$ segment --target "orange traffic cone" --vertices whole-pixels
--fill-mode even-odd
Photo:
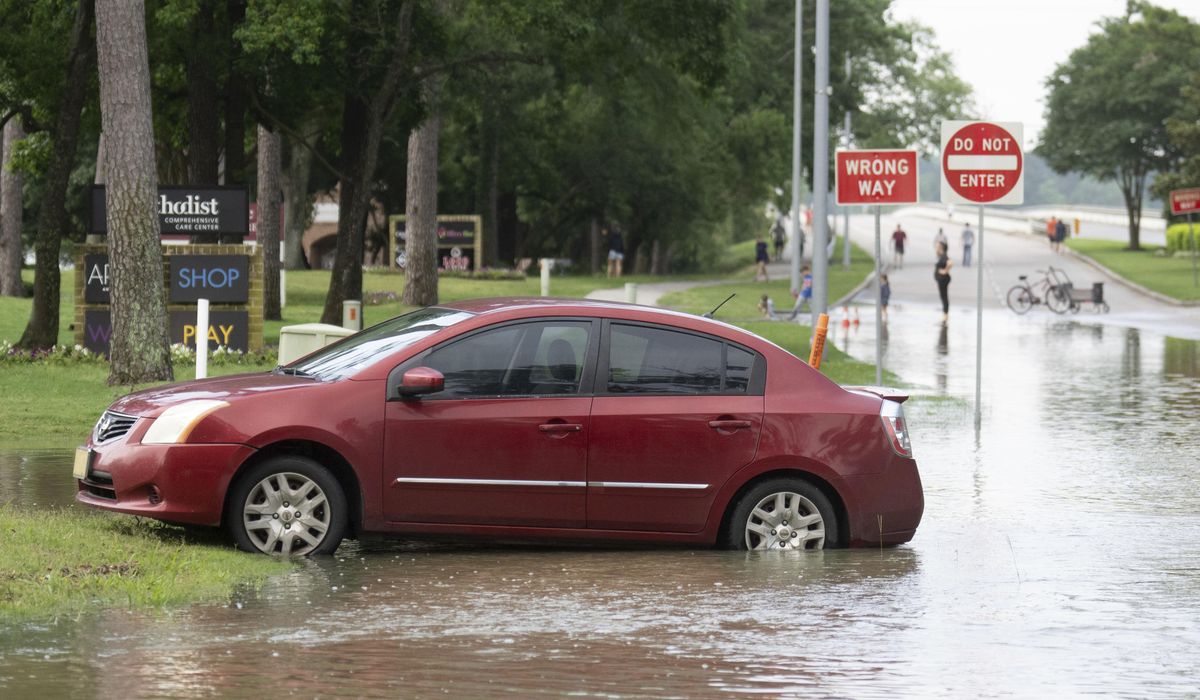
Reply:
[[[853,325],[856,327],[860,325],[859,311],[858,307],[854,307],[854,314]]]
[[[848,328],[850,325],[849,310],[849,306],[843,306],[842,313],[841,327]]]

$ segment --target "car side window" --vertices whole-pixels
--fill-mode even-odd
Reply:
[[[756,355],[742,349],[709,337],[657,328],[613,323],[610,327],[608,374],[605,387],[609,393],[698,394],[747,393]]]
[[[445,389],[435,398],[459,398],[488,396],[573,395],[579,392],[589,340],[591,324],[587,322],[554,321],[510,325],[484,331],[437,347],[405,366],[428,366],[441,372],[445,378]]]

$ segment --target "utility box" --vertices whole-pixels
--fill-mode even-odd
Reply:
[[[354,334],[357,331],[330,324],[310,323],[287,326],[283,327],[280,332],[278,359],[279,364],[285,365],[318,349],[347,336]]]

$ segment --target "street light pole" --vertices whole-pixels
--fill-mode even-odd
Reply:
[[[829,0],[816,0],[816,55],[814,111],[813,181],[814,216],[813,221],[814,242],[812,251],[813,271],[812,324],[815,329],[819,315],[828,312],[828,224],[827,220],[828,202],[828,174],[829,168],[828,141],[829,53]]]
[[[843,213],[843,258],[842,265],[844,270],[849,270],[851,262],[849,219],[849,206],[842,207]],[[849,149],[852,144],[851,119],[851,112],[848,105],[844,117],[844,148]],[[847,50],[844,61],[846,86],[848,93],[850,80],[851,66],[850,55]]]
[[[790,287],[794,292],[799,292],[801,285],[800,271],[803,248],[801,241],[803,236],[802,219],[800,212],[801,200],[801,181],[802,177],[801,162],[802,86],[802,58],[803,0],[795,0],[794,72],[792,182],[791,212],[792,230],[791,236]]]

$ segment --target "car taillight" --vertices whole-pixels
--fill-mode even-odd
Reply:
[[[898,455],[908,458],[912,458],[912,448],[902,406],[894,401],[883,400],[880,410],[880,415],[891,447]]]

